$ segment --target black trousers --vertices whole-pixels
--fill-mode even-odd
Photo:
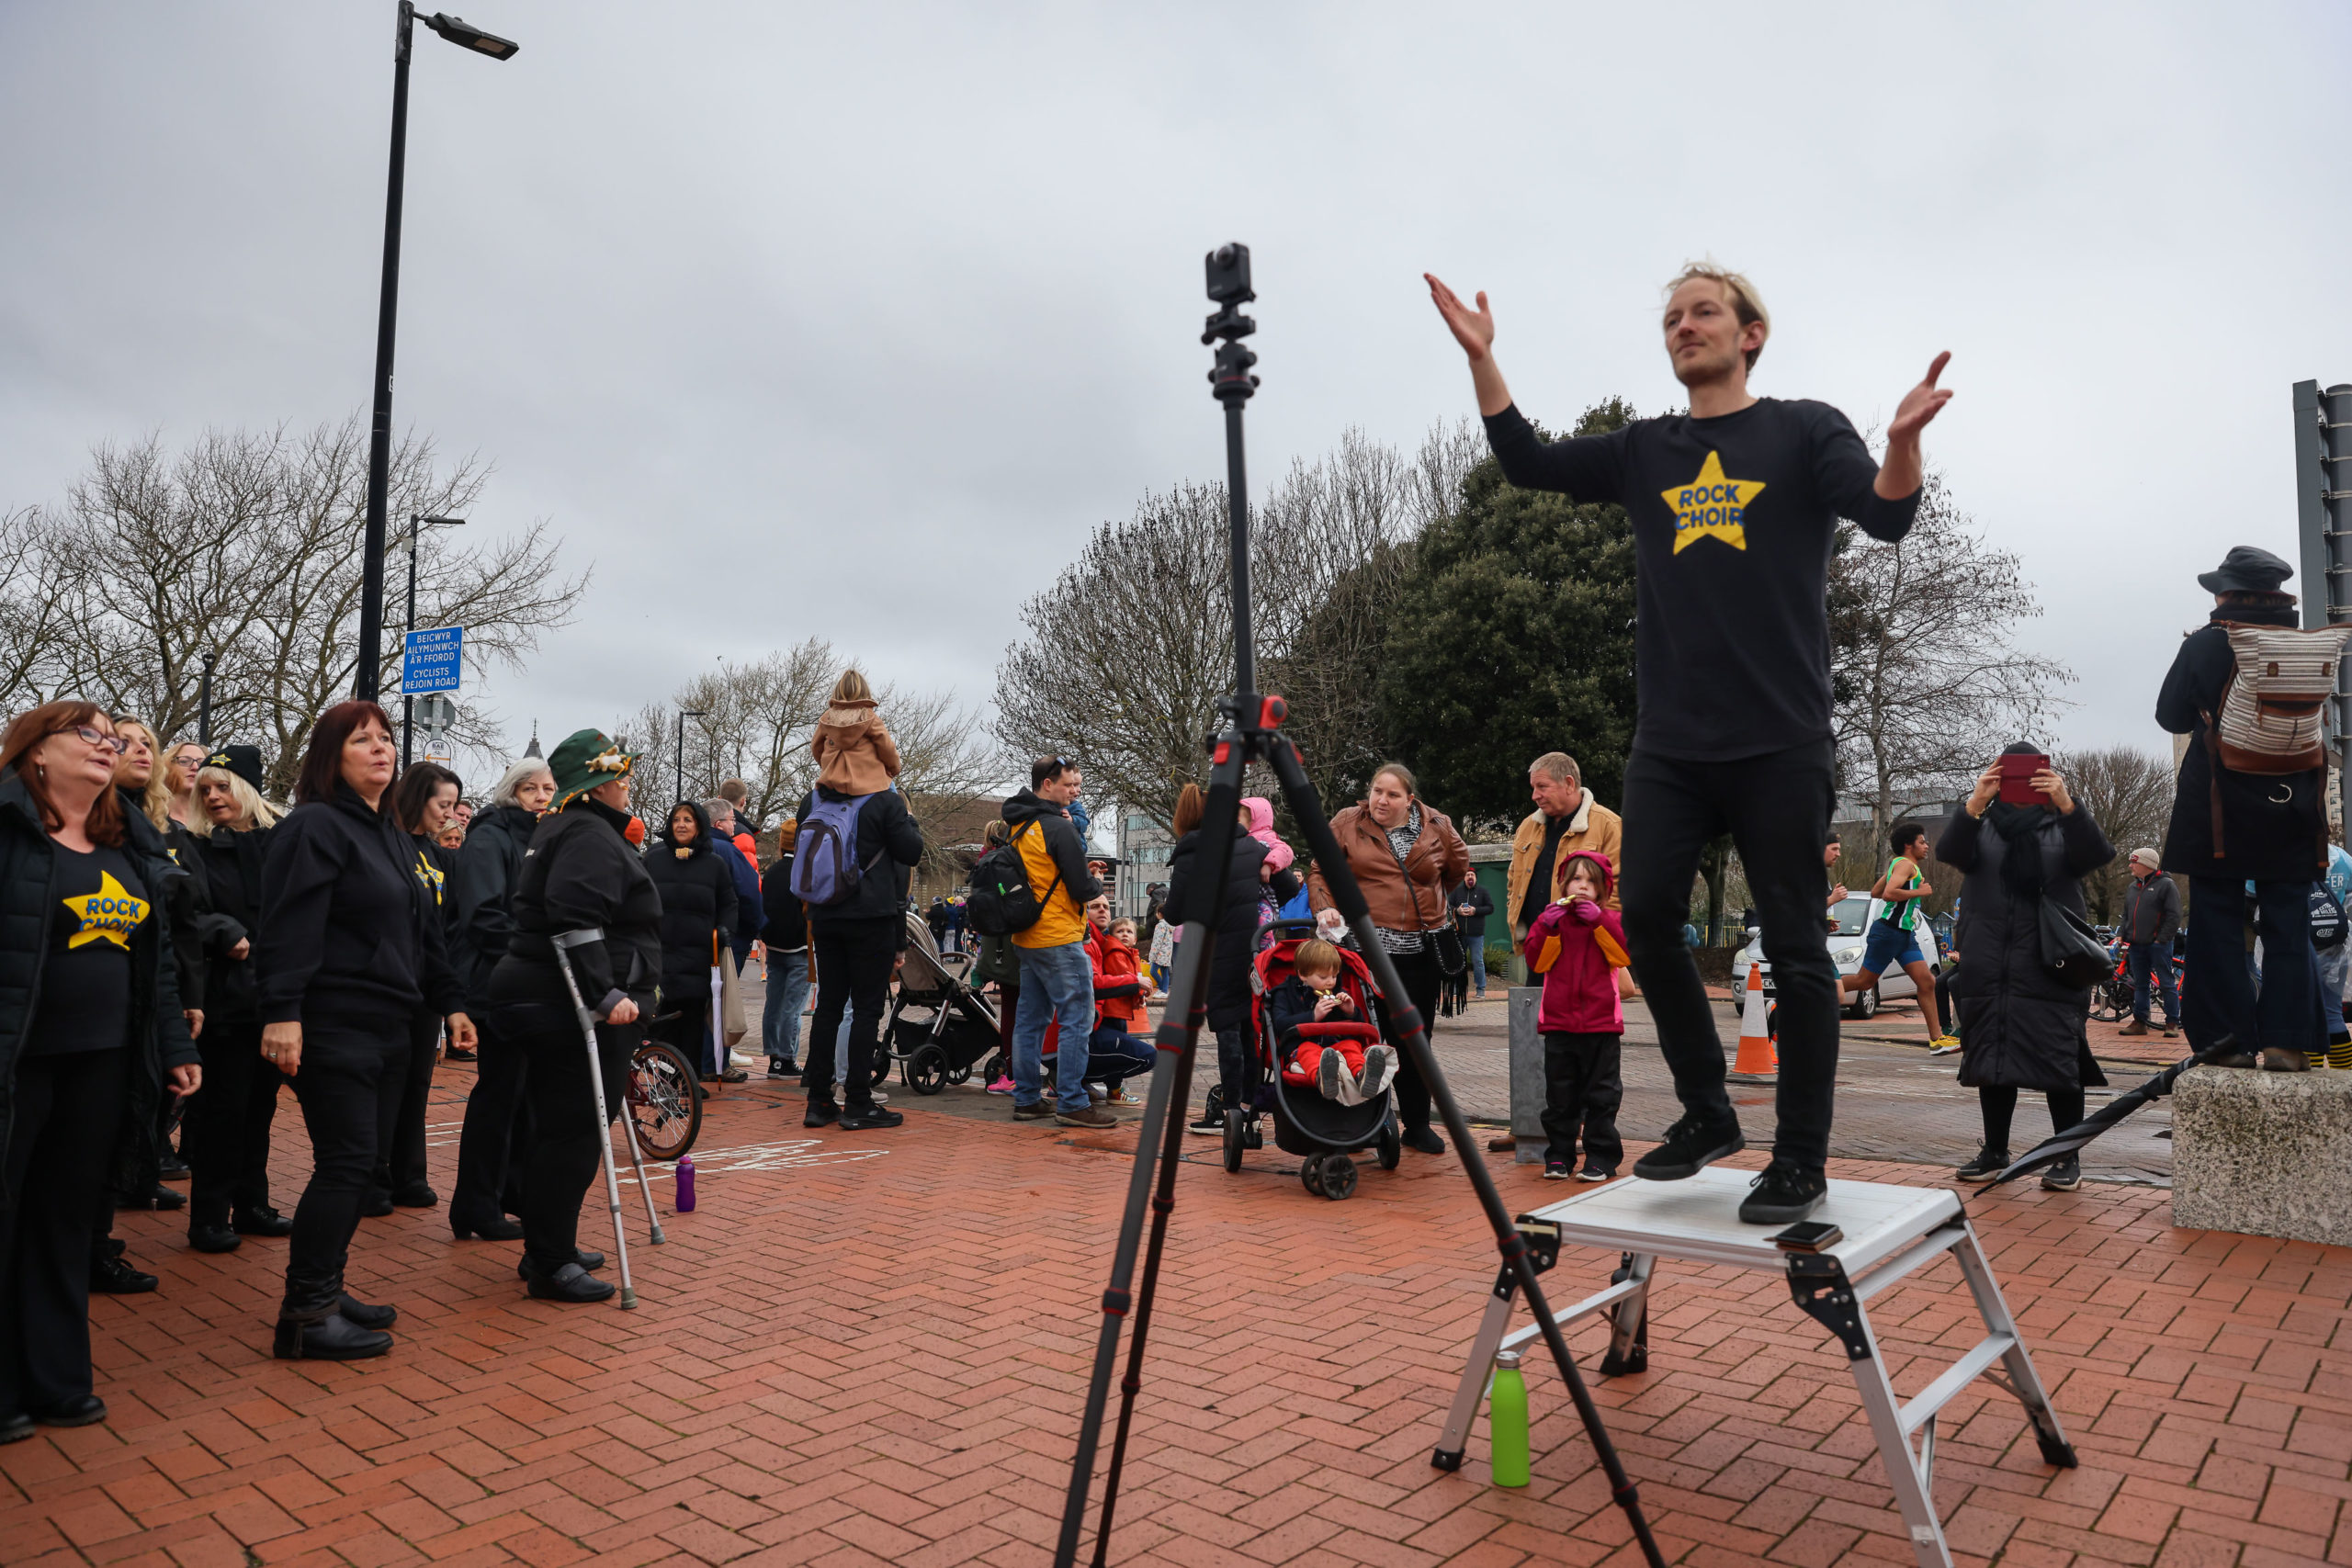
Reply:
[[[1777,985],[1779,1022],[1776,1156],[1816,1171],[1826,1166],[1838,1048],[1838,976],[1823,935],[1827,878],[1822,857],[1833,800],[1833,748],[1824,741],[1722,763],[1677,761],[1635,750],[1624,774],[1623,874],[1619,886],[1629,956],[1656,1025],[1684,1111],[1723,1122],[1736,1117],[1724,1090],[1724,1051],[1693,958],[1681,935],[1702,850],[1725,830],[1732,835],[1762,922],[1761,944]]]
[[[192,1170],[189,1218],[190,1226],[228,1224],[232,1210],[256,1211],[268,1209],[267,1167],[271,1133],[284,1076],[260,1055],[260,1021],[218,1021],[209,1019],[198,1043],[204,1085],[191,1100],[183,1125],[182,1148]]]
[[[803,1083],[812,1106],[833,1102],[836,1040],[845,1007],[853,1018],[841,1093],[852,1112],[871,1110],[871,1067],[899,947],[899,923],[891,919],[810,920],[810,942],[819,978],[819,997],[804,1061]]]
[[[2327,1035],[2320,1030],[2312,999],[2315,990],[2308,905],[2309,882],[2257,881],[2255,893],[2262,931],[2262,974],[2258,990],[2245,945],[2244,883],[2192,876],[2186,955],[2188,981],[2182,992],[2182,1028],[2192,1051],[2209,1050],[2225,1034],[2233,1035],[2241,1051],[2276,1046],[2302,1053],[2325,1049]]]
[[[526,1255],[536,1267],[549,1274],[574,1260],[582,1201],[599,1174],[612,1118],[621,1113],[628,1066],[642,1033],[637,1026],[596,1028],[606,1117],[601,1123],[579,1016],[568,1007],[521,1003],[493,1010],[494,1028],[511,1042],[519,1042],[526,1058],[526,1093],[537,1131],[524,1184],[523,1222]]]
[[[379,1032],[305,1027],[300,1068],[291,1077],[312,1147],[313,1171],[294,1213],[281,1317],[288,1321],[317,1322],[336,1311],[350,1245],[377,1165],[381,1101],[387,1078],[402,1064],[410,1037],[405,1021],[398,1021]]]
[[[1615,1121],[1623,1095],[1622,1077],[1622,1034],[1546,1032],[1544,1035],[1546,1100],[1542,1120],[1547,1137],[1545,1163],[1575,1165],[1580,1136],[1585,1157],[1589,1165],[1613,1170],[1623,1163],[1623,1149]]]
[[[1393,1084],[1401,1123],[1407,1131],[1426,1130],[1430,1124],[1430,1092],[1403,1045],[1403,1038],[1384,1009],[1380,1021],[1384,1037],[1398,1052],[1397,1069]],[[1433,1038],[1442,979],[1436,959],[1425,944],[1420,952],[1391,954],[1412,1006],[1420,1015],[1424,1029]]]
[[[377,1194],[383,1197],[401,1188],[427,1181],[425,1119],[444,1020],[430,1011],[418,1013],[410,1022],[405,1051],[384,1079],[379,1114],[377,1164],[372,1180]]]
[[[713,1065],[713,1055],[707,1038],[706,1021],[711,1007],[707,984],[675,987],[665,977],[662,991],[661,1012],[673,1015],[651,1026],[651,1038],[676,1048],[700,1077],[720,1070]]]
[[[467,1101],[460,1140],[457,1181],[450,1203],[452,1224],[472,1224],[522,1212],[522,1175],[529,1167],[537,1121],[526,1090],[528,1074],[526,1047],[497,1024],[494,1011],[477,1021],[479,1042],[476,1083]]]
[[[2011,1126],[2019,1091],[2011,1086],[1980,1086],[1978,1089],[1986,1148],[1996,1151],[2008,1150]],[[2086,1107],[2086,1095],[2080,1087],[2068,1090],[2052,1090],[2045,1092],[2053,1133],[2064,1132],[2082,1121]]]
[[[94,1219],[106,1197],[106,1182],[124,1111],[130,1049],[18,1057],[6,1175],[15,1203],[0,1211],[0,1416],[45,1410],[93,1392],[87,1319]]]
[[[1934,988],[1934,1003],[1938,1019],[1939,1034],[1949,1036],[1953,1034],[1952,1020],[1953,1016],[1950,988],[1955,970],[1948,966],[1937,973]]]

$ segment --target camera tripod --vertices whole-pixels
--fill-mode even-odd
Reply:
[[[1374,931],[1366,903],[1293,744],[1279,729],[1288,712],[1283,698],[1257,692],[1251,620],[1243,408],[1258,385],[1255,354],[1242,344],[1256,323],[1238,308],[1253,299],[1248,247],[1234,243],[1206,257],[1207,297],[1221,309],[1208,319],[1201,342],[1217,344],[1209,380],[1226,415],[1231,594],[1235,643],[1235,692],[1218,702],[1219,730],[1209,741],[1212,764],[1199,863],[1206,873],[1184,923],[1163,1021],[1155,1032],[1156,1055],[1108,1286],[1102,1299],[1102,1320],[1055,1557],[1056,1568],[1074,1568],[1123,1325],[1132,1313],[1134,1328],[1091,1562],[1104,1566],[1175,1188],[1216,931],[1213,915],[1223,908],[1246,768],[1254,761],[1270,766],[1385,1001],[1391,1030],[1427,1087],[1495,1235],[1505,1276],[1532,1314],[1647,1562],[1660,1568],[1664,1562],[1641,1506],[1537,1280],[1538,1267],[1494,1183],[1430,1046],[1426,1027]],[[1144,1252],[1141,1289],[1130,1292],[1139,1249]],[[1146,1207],[1152,1214],[1148,1248],[1143,1236]]]

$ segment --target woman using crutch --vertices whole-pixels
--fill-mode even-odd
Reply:
[[[604,1258],[577,1247],[582,1200],[610,1155],[609,1118],[622,1109],[628,1066],[654,1007],[662,968],[661,901],[635,847],[644,837],[642,824],[627,811],[635,754],[624,751],[594,728],[567,737],[548,760],[557,786],[553,808],[536,827],[511,905],[514,932],[487,988],[499,1037],[520,1043],[526,1059],[526,1091],[538,1132],[525,1186],[525,1253],[519,1271],[535,1298],[581,1303],[606,1300],[616,1288],[592,1276]],[[602,1100],[573,1000],[573,987],[594,1019]]]

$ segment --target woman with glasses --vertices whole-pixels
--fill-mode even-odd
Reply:
[[[153,906],[169,861],[151,826],[125,811],[114,777],[126,743],[96,704],[61,700],[18,716],[0,739],[0,1443],[24,1439],[40,1425],[82,1427],[105,1419],[106,1405],[94,1393],[86,1316],[93,1225],[119,1141],[154,1125],[135,1116],[135,1104],[197,1091],[202,1074],[181,1011],[166,924]]]
[[[208,948],[206,1028],[199,1040],[207,1087],[191,1103],[185,1138],[193,1172],[188,1235],[191,1246],[209,1254],[234,1250],[245,1236],[280,1237],[291,1233],[292,1222],[269,1205],[267,1178],[270,1135],[284,1077],[260,1054],[261,1027],[252,936],[259,928],[263,863],[274,827],[283,814],[264,798],[260,751],[251,745],[228,745],[208,754],[192,790],[211,832],[198,840],[197,867],[215,915],[234,925],[237,934]]]
[[[470,1047],[475,1035],[444,947],[440,913],[413,870],[414,844],[391,818],[387,800],[399,758],[388,718],[374,702],[351,699],[331,708],[317,720],[297,780],[294,810],[277,826],[265,860],[260,933],[256,942],[263,1056],[293,1082],[312,1147],[313,1173],[298,1205],[273,1354],[281,1359],[351,1359],[381,1355],[392,1347],[393,1307],[361,1303],[345,1290],[345,1269],[377,1157],[379,1102],[388,1077],[407,1054],[413,1018],[428,1003],[448,1022],[452,1040]]]

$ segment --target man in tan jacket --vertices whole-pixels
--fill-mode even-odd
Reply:
[[[1554,898],[1554,869],[1563,856],[1578,852],[1605,853],[1623,881],[1622,819],[1581,787],[1579,764],[1566,753],[1553,752],[1537,758],[1530,766],[1531,793],[1537,809],[1521,821],[1514,836],[1508,879],[1507,911],[1515,948],[1521,944],[1537,914]],[[1618,906],[1613,890],[1607,900],[1611,908]]]

